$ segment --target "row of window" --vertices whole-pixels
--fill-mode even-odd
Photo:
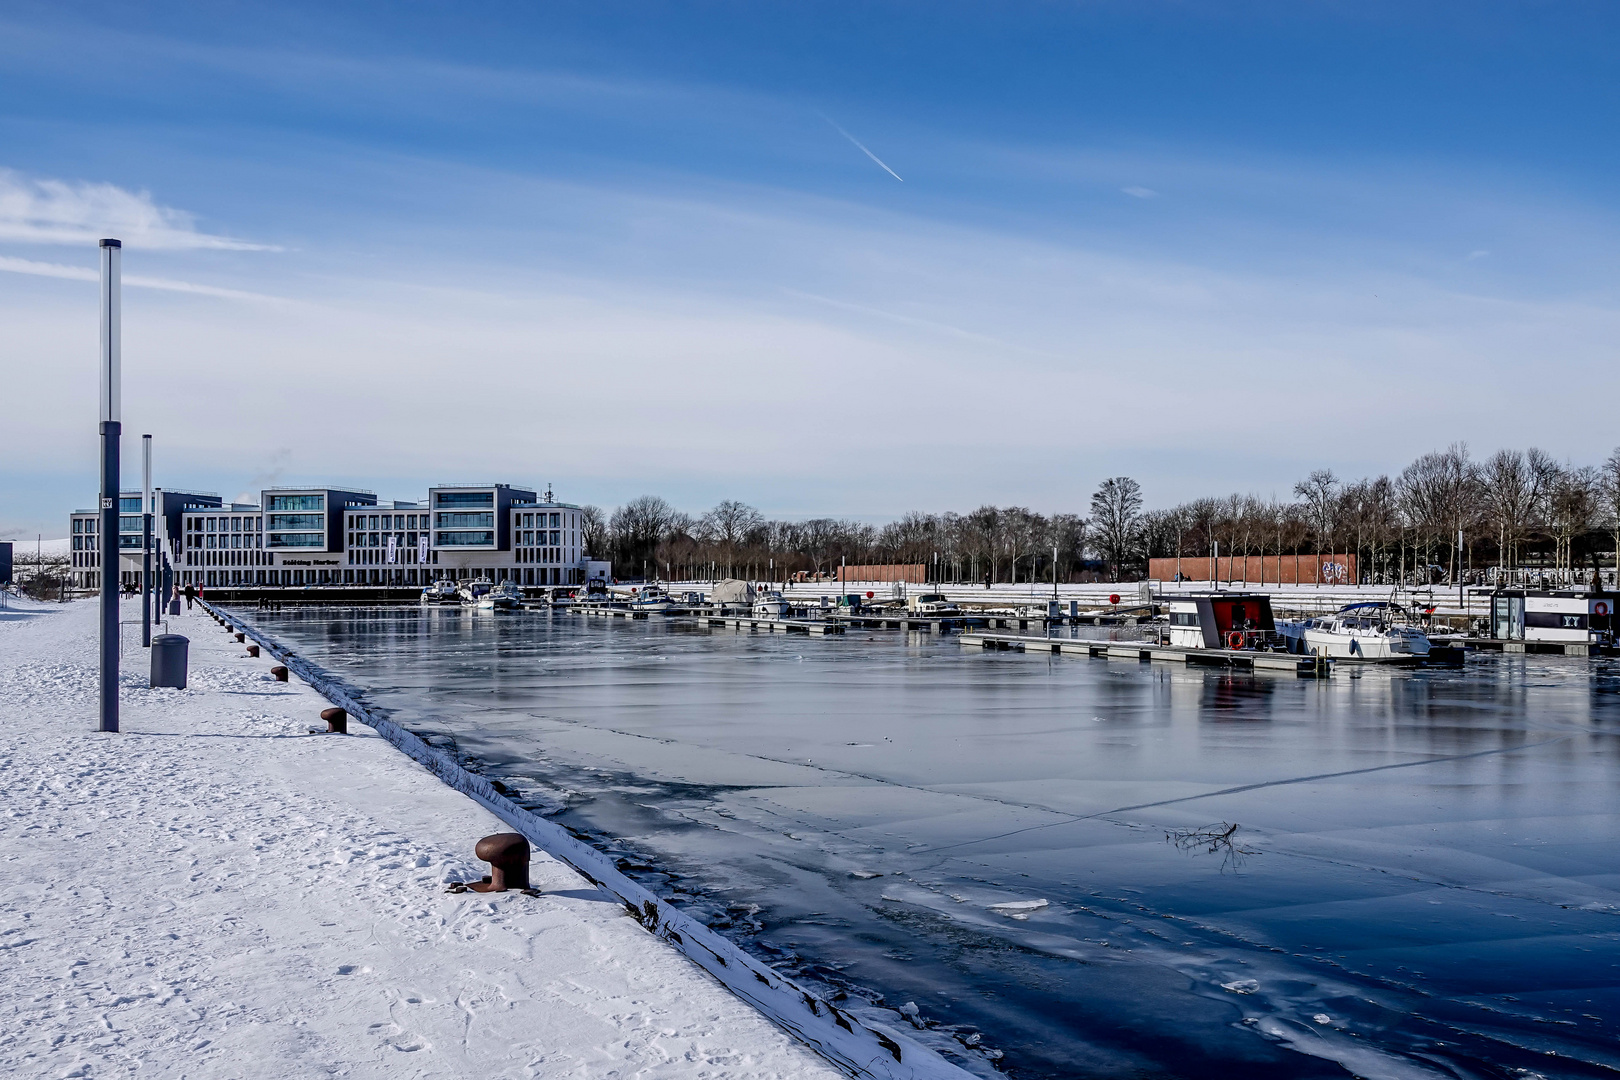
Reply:
[[[262,519],[259,515],[233,516],[210,516],[187,517],[185,526],[188,531],[213,533],[218,532],[250,532],[259,531],[262,526]]]
[[[201,566],[218,565],[236,565],[241,566],[270,565],[271,553],[251,550],[223,551],[204,551],[186,551],[185,556],[185,565]]]
[[[348,516],[348,530],[377,530],[388,531],[426,529],[428,525],[429,514],[352,514]]]
[[[348,548],[377,548],[386,547],[387,533],[348,533]],[[414,551],[418,545],[419,534],[415,532],[394,533],[396,546],[402,549],[408,547]]]
[[[269,495],[266,509],[271,512],[290,512],[325,511],[325,497],[321,495]]]
[[[185,547],[191,549],[258,548],[262,546],[261,534],[253,533],[221,535],[189,533],[185,537]]]

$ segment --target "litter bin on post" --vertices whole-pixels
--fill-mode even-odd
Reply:
[[[151,645],[151,660],[150,687],[186,688],[189,638],[175,634],[161,634],[153,637]]]

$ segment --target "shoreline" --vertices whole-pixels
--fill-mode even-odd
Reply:
[[[168,626],[191,639],[190,687],[183,691],[146,688],[146,652],[126,630],[122,659],[123,734],[95,732],[95,605],[18,602],[0,616],[0,721],[12,734],[0,770],[11,797],[0,821],[0,858],[10,865],[0,893],[0,949],[17,964],[0,995],[0,1061],[11,1073],[74,1076],[192,1075],[502,1076],[833,1077],[842,1073],[629,918],[622,904],[535,846],[530,875],[542,894],[447,894],[447,882],[478,879],[486,867],[471,857],[477,837],[507,828],[491,810],[440,782],[357,721],[349,737],[306,734],[328,701],[308,685],[271,679],[269,657],[252,658],[199,608]],[[876,1075],[941,1075],[881,1067]]]
[[[971,1075],[900,1029],[839,1008],[788,979],[741,948],[622,873],[607,856],[538,813],[517,804],[486,778],[465,768],[453,757],[389,720],[374,715],[345,691],[341,681],[257,628],[221,610],[218,617],[254,641],[327,700],[339,706],[452,789],[474,800],[528,839],[534,851],[554,858],[623,904],[628,915],[782,1029],[852,1076],[910,1080],[959,1080]]]

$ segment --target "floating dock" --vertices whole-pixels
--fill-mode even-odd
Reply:
[[[681,616],[681,618],[696,622],[700,625],[729,627],[735,629],[747,629],[775,631],[790,633],[803,633],[811,635],[829,635],[844,634],[845,628],[836,622],[817,620],[778,620],[740,616],[703,615],[699,616]]]
[[[1499,651],[1507,654],[1522,653],[1548,654],[1571,656],[1614,656],[1620,653],[1615,647],[1596,642],[1573,642],[1470,637],[1466,638],[1445,639],[1445,647],[1461,649],[1464,645],[1483,650]]]
[[[963,633],[960,639],[962,645],[976,645],[982,648],[1133,660],[1139,662],[1151,661],[1288,672],[1304,677],[1321,677],[1332,673],[1332,662],[1295,654],[1239,650],[1193,649],[1138,642],[1120,642],[984,633]]]

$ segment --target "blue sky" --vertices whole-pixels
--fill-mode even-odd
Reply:
[[[1460,438],[1480,452],[1532,443],[1579,462],[1605,457],[1616,434],[1616,51],[1620,16],[1602,4],[945,4],[167,5],[161,13],[98,5],[0,5],[0,361],[11,395],[0,431],[0,534],[61,533],[64,513],[95,493],[95,235],[126,239],[125,430],[155,433],[161,481],[238,494],[272,482],[340,482],[411,498],[431,483],[485,478],[555,484],[561,497],[607,505],[652,490],[694,510],[733,496],[786,516],[968,508],[987,501],[1078,511],[1103,476],[1136,475],[1154,504],[1233,490],[1283,494],[1310,467],[1373,475]]]

